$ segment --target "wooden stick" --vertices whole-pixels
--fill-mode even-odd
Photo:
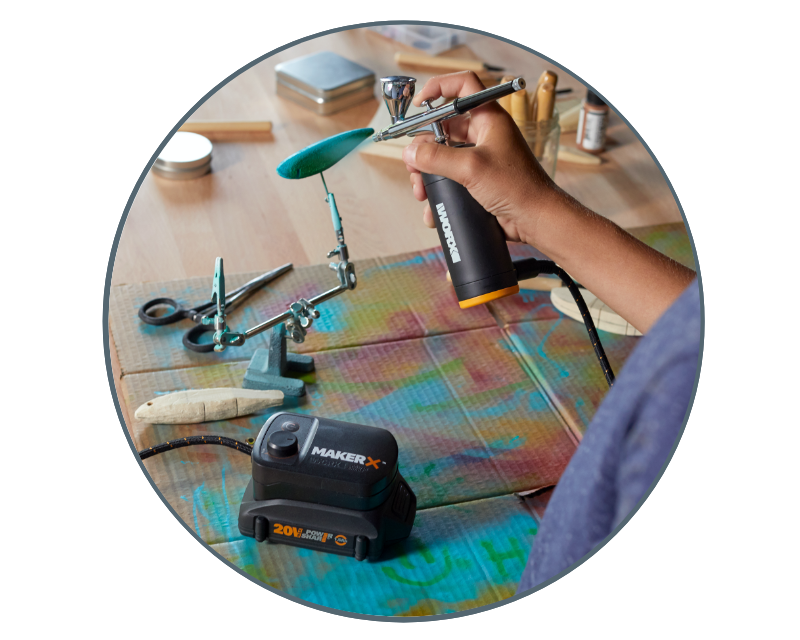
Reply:
[[[528,120],[528,106],[527,91],[523,89],[510,95],[511,101],[511,112],[512,118],[516,121],[518,125],[524,126]]]
[[[550,120],[553,116],[555,101],[555,86],[551,83],[544,83],[537,89],[537,110],[536,121],[539,122]]]
[[[459,71],[467,70],[477,73],[485,73],[486,69],[483,62],[478,60],[465,59],[441,57],[415,53],[397,52],[394,59],[397,64],[422,68],[442,70]]]
[[[594,165],[598,165],[602,164],[602,159],[597,155],[588,153],[581,150],[566,146],[560,144],[557,159],[560,162],[564,162],[577,164]]]
[[[555,87],[552,83],[546,82],[539,86],[537,92],[536,123],[549,121],[553,116],[555,100]],[[544,129],[538,126],[534,154],[538,158],[542,155],[544,147],[544,141],[543,137]]]
[[[530,119],[537,122],[537,109],[538,89],[545,83],[550,82],[555,88],[557,84],[558,78],[557,74],[549,70],[544,70],[537,81],[536,91],[532,92],[530,100]]]
[[[512,93],[497,100],[501,107],[503,107],[510,115],[512,112],[512,108],[511,106],[512,102],[511,97]],[[503,84],[514,80],[516,77],[508,75],[501,78],[501,84]]]
[[[184,131],[206,135],[221,134],[242,134],[269,133],[272,129],[272,123],[269,121],[191,121],[185,123],[180,127],[179,131]]]

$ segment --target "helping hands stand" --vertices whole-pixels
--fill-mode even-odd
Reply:
[[[286,339],[290,338],[296,343],[302,343],[314,320],[321,316],[316,306],[346,291],[355,289],[357,284],[355,265],[349,261],[349,253],[345,241],[342,222],[336,204],[334,194],[329,192],[323,176],[320,171],[337,238],[337,247],[327,254],[328,259],[338,255],[338,262],[330,262],[329,267],[337,274],[339,285],[307,300],[302,298],[291,304],[287,310],[242,333],[231,331],[226,322],[225,305],[225,286],[223,260],[220,256],[216,259],[214,279],[212,286],[212,301],[216,303],[216,315],[202,319],[204,324],[214,326],[214,351],[221,352],[230,346],[243,346],[246,340],[269,329],[273,329],[268,349],[256,349],[245,376],[244,388],[255,389],[278,389],[291,396],[305,396],[305,385],[301,380],[285,377],[287,371],[309,372],[314,370],[313,358],[286,352]]]

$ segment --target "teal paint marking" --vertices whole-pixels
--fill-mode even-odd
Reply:
[[[348,323],[345,319],[346,314],[351,309],[349,305],[340,300],[334,299],[326,302],[324,307],[320,311],[320,317],[314,321],[313,327],[315,331],[326,333],[339,332],[345,331],[348,327]]]
[[[277,168],[277,172],[281,177],[289,179],[300,179],[312,176],[322,172],[333,166],[345,157],[374,132],[372,128],[362,128],[335,135],[313,144],[285,159]]]
[[[195,532],[202,537],[200,530],[200,527],[198,519],[198,501],[201,494],[204,490],[205,483],[202,483],[193,493],[193,516]],[[202,515],[208,519],[208,515],[202,507],[199,508],[203,511]]]
[[[503,439],[499,439],[488,444],[488,446],[495,451],[492,452],[494,453],[498,451],[510,451],[518,448],[524,445],[527,440],[518,435],[511,438],[507,441]]]
[[[227,496],[226,479],[226,469],[223,465],[221,469],[221,487],[219,492],[212,488],[207,488],[204,482],[192,492],[192,507],[195,532],[202,538],[208,542],[215,538],[221,538],[226,541],[240,540],[244,538],[238,529],[238,514],[231,513],[231,502]],[[244,491],[245,479],[250,476],[241,476],[240,491]],[[205,536],[201,528],[207,532]],[[200,519],[205,520],[201,525]]]
[[[508,539],[511,546],[511,550],[503,552],[498,552],[491,541],[481,541],[480,544],[486,552],[489,560],[494,564],[496,570],[503,579],[511,577],[506,567],[506,562],[510,561],[518,563],[515,567],[515,577],[521,574],[522,569],[527,560],[527,552],[522,549],[517,538],[513,537]]]
[[[538,391],[529,395],[529,401],[528,406],[530,410],[537,412],[549,411],[549,406],[543,395]]]
[[[444,568],[440,573],[426,580],[415,580],[402,575],[393,567],[382,567],[383,573],[391,579],[402,584],[418,587],[428,587],[438,583],[445,579],[451,572],[453,568],[453,564],[448,549],[445,547],[442,551],[444,562]],[[437,561],[432,553],[426,548],[422,547],[420,554],[427,564],[433,564]],[[400,558],[400,564],[411,571],[417,568],[404,556]]]
[[[517,408],[523,408],[526,403],[529,409],[537,412],[548,411],[549,408],[544,398],[537,390],[523,389],[517,389],[510,399],[479,410],[471,410],[467,411],[470,418],[479,419],[499,418],[511,411]]]
[[[516,350],[513,344],[504,339],[500,339],[496,342],[503,350],[508,352],[512,354],[516,354]]]
[[[574,404],[576,411],[583,422],[587,425],[591,422],[591,419],[583,409],[585,405],[583,398],[578,398]]]
[[[549,358],[544,351],[544,345],[550,336],[561,323],[564,317],[562,314],[555,322],[542,339],[537,347],[537,352],[542,358],[553,366],[559,373],[560,377],[567,377],[570,375],[568,371],[562,367],[555,361]]]
[[[520,289],[519,295],[520,295],[524,303],[529,304],[536,302],[538,298],[546,294],[540,291],[524,289]],[[552,303],[547,303],[541,304],[527,312],[530,313],[534,313],[539,310],[546,307],[552,307]]]
[[[226,510],[226,529],[230,529],[231,518],[231,514],[230,503],[227,499],[226,484],[225,472],[225,468],[223,465],[221,472],[221,485],[222,497]],[[226,534],[230,532],[227,530]]]
[[[155,325],[150,325],[143,322],[139,321],[137,326],[139,333],[145,336],[152,336],[157,334],[156,329],[163,328]]]

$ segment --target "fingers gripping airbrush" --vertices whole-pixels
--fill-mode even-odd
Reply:
[[[496,218],[484,209],[463,186],[445,177],[422,173],[423,182],[460,307],[467,308],[517,293],[519,289],[517,274],[506,244],[505,235]],[[422,103],[428,111],[409,117],[405,117],[414,95],[416,79],[404,76],[389,76],[381,79],[383,97],[391,116],[393,124],[372,136],[375,142],[406,136],[432,133],[439,144],[448,144],[448,137],[443,131],[441,122],[466,113],[473,109],[525,88],[525,80],[521,77],[471,95],[457,98],[448,104],[433,108],[428,99]]]

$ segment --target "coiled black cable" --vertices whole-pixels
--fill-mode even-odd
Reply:
[[[552,261],[528,258],[513,261],[517,273],[518,281],[534,277],[541,274],[550,274],[558,276],[570,292],[581,314],[598,360],[600,364],[609,387],[613,386],[615,379],[613,371],[603,348],[590,312],[577,285],[565,270]]]
[[[155,455],[174,449],[195,445],[219,445],[224,446],[238,450],[251,456],[252,451],[252,447],[247,444],[227,437],[204,435],[202,436],[191,436],[161,443],[138,452],[139,456],[143,460]]]

